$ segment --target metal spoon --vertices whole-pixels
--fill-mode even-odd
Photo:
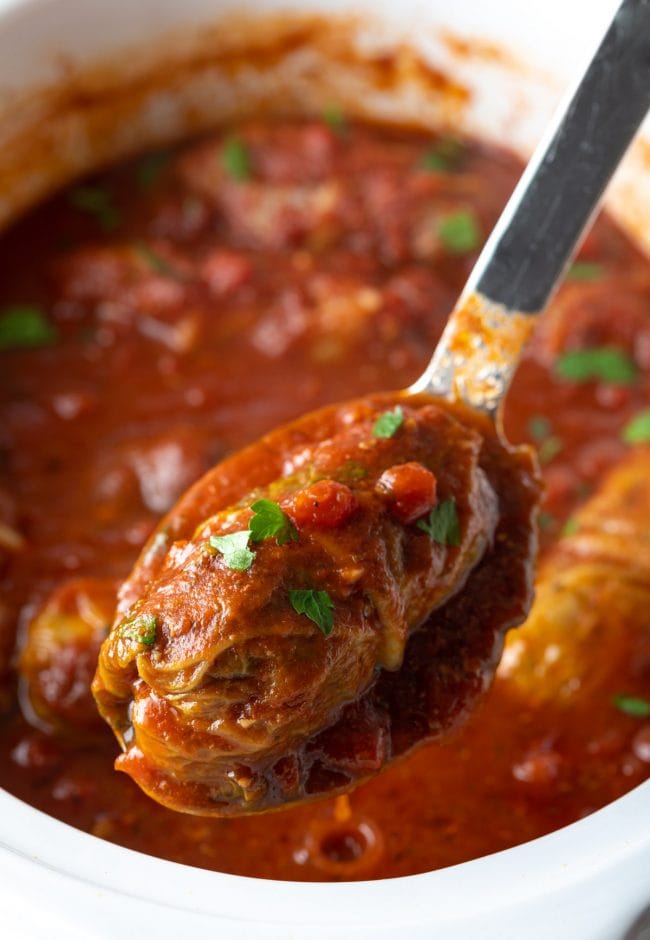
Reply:
[[[409,388],[409,393],[427,392],[487,412],[499,423],[499,409],[536,320],[557,287],[583,235],[591,223],[603,193],[650,106],[650,0],[623,0],[598,50],[575,88],[562,103],[486,244],[447,323],[444,333],[424,374]]]

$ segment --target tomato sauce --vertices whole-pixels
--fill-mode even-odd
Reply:
[[[637,650],[622,659],[605,645],[588,650],[601,679],[568,710],[526,701],[498,677],[484,705],[449,743],[426,745],[350,795],[257,817],[212,820],[173,813],[150,801],[127,777],[112,770],[117,748],[110,731],[90,720],[65,722],[84,706],[92,663],[80,666],[83,655],[55,655],[40,682],[61,704],[56,723],[35,714],[16,667],[27,626],[52,593],[72,579],[100,578],[104,586],[125,578],[161,515],[215,461],[284,421],[329,402],[411,383],[425,366],[459,290],[521,170],[515,158],[500,150],[405,130],[315,120],[249,124],[174,151],[145,156],[78,185],[37,209],[2,237],[0,257],[0,676],[0,784],[10,792],[65,822],[121,845],[199,867],[259,877],[316,880],[390,877],[432,870],[512,846],[567,824],[617,798],[649,776],[649,720],[614,707],[616,693],[649,698],[650,656]],[[622,431],[650,401],[650,280],[647,262],[606,218],[600,218],[582,250],[580,260],[540,325],[506,402],[506,428],[511,441],[538,445],[547,487],[540,523],[543,550],[549,553],[572,513],[629,448]],[[599,366],[575,360],[575,351],[611,350]],[[30,336],[12,326],[17,311],[33,324]]]

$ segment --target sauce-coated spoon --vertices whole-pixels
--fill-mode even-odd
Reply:
[[[496,416],[537,316],[541,313],[566,269],[584,232],[590,225],[602,195],[650,106],[650,0],[623,0],[599,48],[574,90],[567,94],[482,251],[425,373],[412,385],[411,392],[427,392],[467,404]]]

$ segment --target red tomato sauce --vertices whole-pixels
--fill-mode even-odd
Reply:
[[[113,768],[117,748],[110,731],[87,720],[85,731],[46,727],[31,711],[15,667],[27,625],[51,593],[73,578],[124,579],[161,514],[214,462],[278,424],[326,403],[411,383],[427,363],[446,317],[521,169],[513,156],[475,143],[442,142],[423,133],[370,126],[342,126],[318,121],[251,124],[181,149],[124,164],[57,196],[3,234],[0,244],[0,633],[0,785],[45,812],[101,838],[157,856],[209,869],[267,878],[318,880],[392,877],[427,871],[516,845],[589,814],[649,777],[649,719],[625,714],[611,703],[616,693],[649,697],[650,659],[618,658],[604,645],[589,652],[605,679],[569,711],[523,704],[498,677],[486,703],[448,744],[428,744],[349,796],[248,819],[204,819],[165,811]],[[646,261],[607,219],[600,218],[582,250],[580,261],[541,323],[507,400],[506,427],[511,440],[538,444],[547,487],[540,524],[543,550],[549,551],[569,517],[628,448],[621,431],[650,401],[650,278]],[[557,371],[568,350],[615,347],[629,369],[627,378],[575,380]],[[89,676],[62,654],[42,681],[82,704]],[[29,305],[37,336],[31,341],[3,338],[2,322],[18,305]]]

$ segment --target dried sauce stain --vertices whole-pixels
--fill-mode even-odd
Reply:
[[[528,314],[508,310],[477,292],[463,296],[444,332],[435,356],[436,370],[433,379],[439,392],[451,395],[453,399],[468,403],[476,408],[493,413],[500,402],[502,391],[511,377],[516,364],[534,329],[536,319]],[[449,376],[453,386],[446,387]]]
[[[426,108],[408,118],[407,124],[420,126],[454,122],[470,98],[466,88],[448,78],[405,43],[377,52],[363,50],[358,42],[360,28],[367,30],[372,20],[353,16],[323,17],[291,13],[262,16],[228,15],[189,33],[175,33],[120,57],[118,68],[114,59],[82,67],[59,55],[53,57],[59,73],[56,86],[36,87],[9,99],[0,114],[3,129],[0,138],[0,227],[5,225],[20,212],[76,176],[153,145],[161,145],[198,132],[224,120],[264,114],[299,115],[335,102],[350,115],[372,117],[372,107],[364,103],[376,93],[395,95],[418,88],[422,102],[430,103],[435,115]],[[151,109],[157,109],[166,95],[171,96],[162,125],[152,126]],[[251,63],[257,78],[252,88],[250,80]]]

